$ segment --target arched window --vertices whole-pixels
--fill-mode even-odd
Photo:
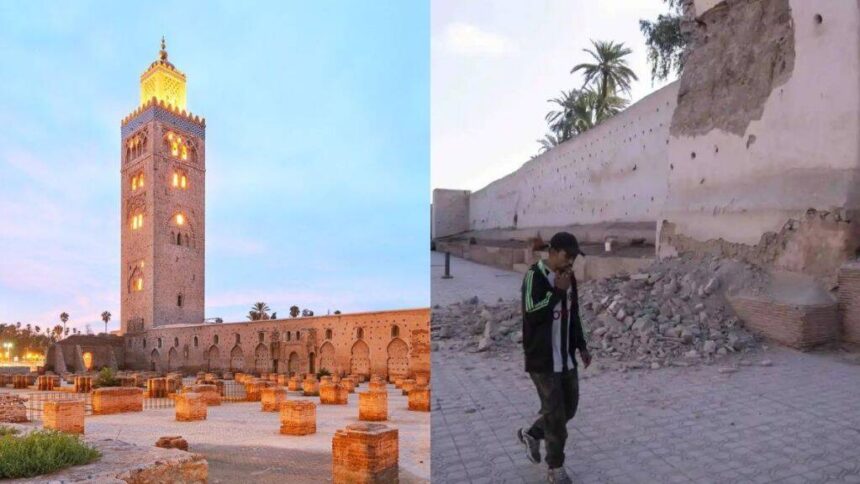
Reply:
[[[179,342],[178,337],[175,337],[174,340],[174,347],[178,347],[179,346]]]
[[[162,338],[160,337],[158,338],[157,339],[157,346],[158,348],[162,348]]]
[[[357,327],[356,335],[358,339],[362,339],[363,337],[363,328],[359,327],[358,329]]]
[[[144,188],[144,173],[139,173],[131,177],[131,191],[135,191],[139,188]]]
[[[187,188],[188,183],[187,176],[183,171],[177,170],[173,172],[171,179],[171,186],[174,188],[183,189],[183,190]]]
[[[140,276],[134,280],[133,285],[132,287],[133,291],[137,292],[142,291],[143,287],[143,278],[144,277]]]
[[[196,336],[194,336],[193,340],[193,344],[195,348],[198,347],[198,337]]]
[[[291,332],[287,331],[285,334],[286,340],[287,341],[291,341]]]
[[[219,342],[219,337],[218,335],[214,335],[213,338],[214,344],[216,344],[216,346]]]
[[[236,333],[235,336],[235,343],[238,344],[241,342],[240,334]]]
[[[178,295],[177,296],[177,306],[182,307],[183,305],[183,296],[184,295],[180,294]]]
[[[332,330],[330,329],[326,329],[325,335],[325,339],[329,339],[328,340],[332,339]]]
[[[146,338],[142,339],[142,347],[145,348],[146,348],[147,342],[146,344],[146,339],[144,339]]]
[[[300,331],[296,331],[296,340],[300,340],[301,338],[301,333]]]
[[[177,233],[176,236],[176,245],[181,245],[181,233]]]
[[[134,214],[131,218],[131,223],[130,225],[132,230],[137,230],[143,227],[143,221],[144,218],[142,213]]]
[[[393,325],[391,329],[391,337],[394,338],[398,337],[399,335],[399,328],[397,325]]]
[[[170,152],[171,156],[184,160],[188,160],[188,150],[185,142],[184,142],[182,137],[171,132],[168,132],[168,141],[170,148]]]

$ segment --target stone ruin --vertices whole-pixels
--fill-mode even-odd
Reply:
[[[657,369],[666,366],[686,366],[694,363],[715,361],[729,354],[756,351],[761,345],[761,340],[743,324],[729,300],[735,293],[766,294],[770,277],[755,266],[737,261],[717,258],[688,256],[657,261],[635,274],[622,273],[605,279],[580,282],[578,288],[581,317],[591,353],[607,365],[628,369],[648,368]],[[521,304],[519,300],[486,304],[474,298],[450,306],[433,308],[432,330],[434,343],[437,348],[456,350],[463,349],[494,354],[506,358],[521,354],[522,330]]]
[[[25,404],[26,400],[25,398],[14,394],[6,394],[0,393],[0,422],[5,423],[19,423],[28,422],[27,411]]]

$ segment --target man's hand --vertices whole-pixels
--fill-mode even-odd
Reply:
[[[555,287],[561,290],[566,291],[570,288],[571,284],[571,273],[566,271],[559,274],[555,277]]]
[[[586,369],[590,366],[592,359],[590,352],[586,349],[580,349],[580,356],[584,365]]]

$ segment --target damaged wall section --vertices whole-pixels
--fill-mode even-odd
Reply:
[[[658,254],[664,256],[687,251],[718,251],[726,255],[737,255],[787,270],[800,271],[833,279],[841,262],[852,257],[860,244],[853,216],[860,207],[860,144],[860,9],[857,2],[810,2],[798,0],[722,1],[697,17],[695,41],[680,82],[678,107],[673,117],[669,147],[668,191],[658,235]]]

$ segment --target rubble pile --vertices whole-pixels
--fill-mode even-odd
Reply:
[[[726,300],[726,296],[741,291],[758,294],[768,285],[768,275],[756,267],[739,261],[712,257],[698,258],[688,256],[657,261],[645,270],[635,274],[619,274],[611,278],[579,283],[580,313],[592,355],[605,360],[621,362],[625,368],[658,368],[669,365],[684,366],[694,362],[711,360],[725,355],[754,349],[760,346],[759,340],[743,327]],[[520,351],[522,321],[519,301],[500,301],[491,305],[474,298],[453,305],[433,308],[432,336],[437,347],[497,353]]]

